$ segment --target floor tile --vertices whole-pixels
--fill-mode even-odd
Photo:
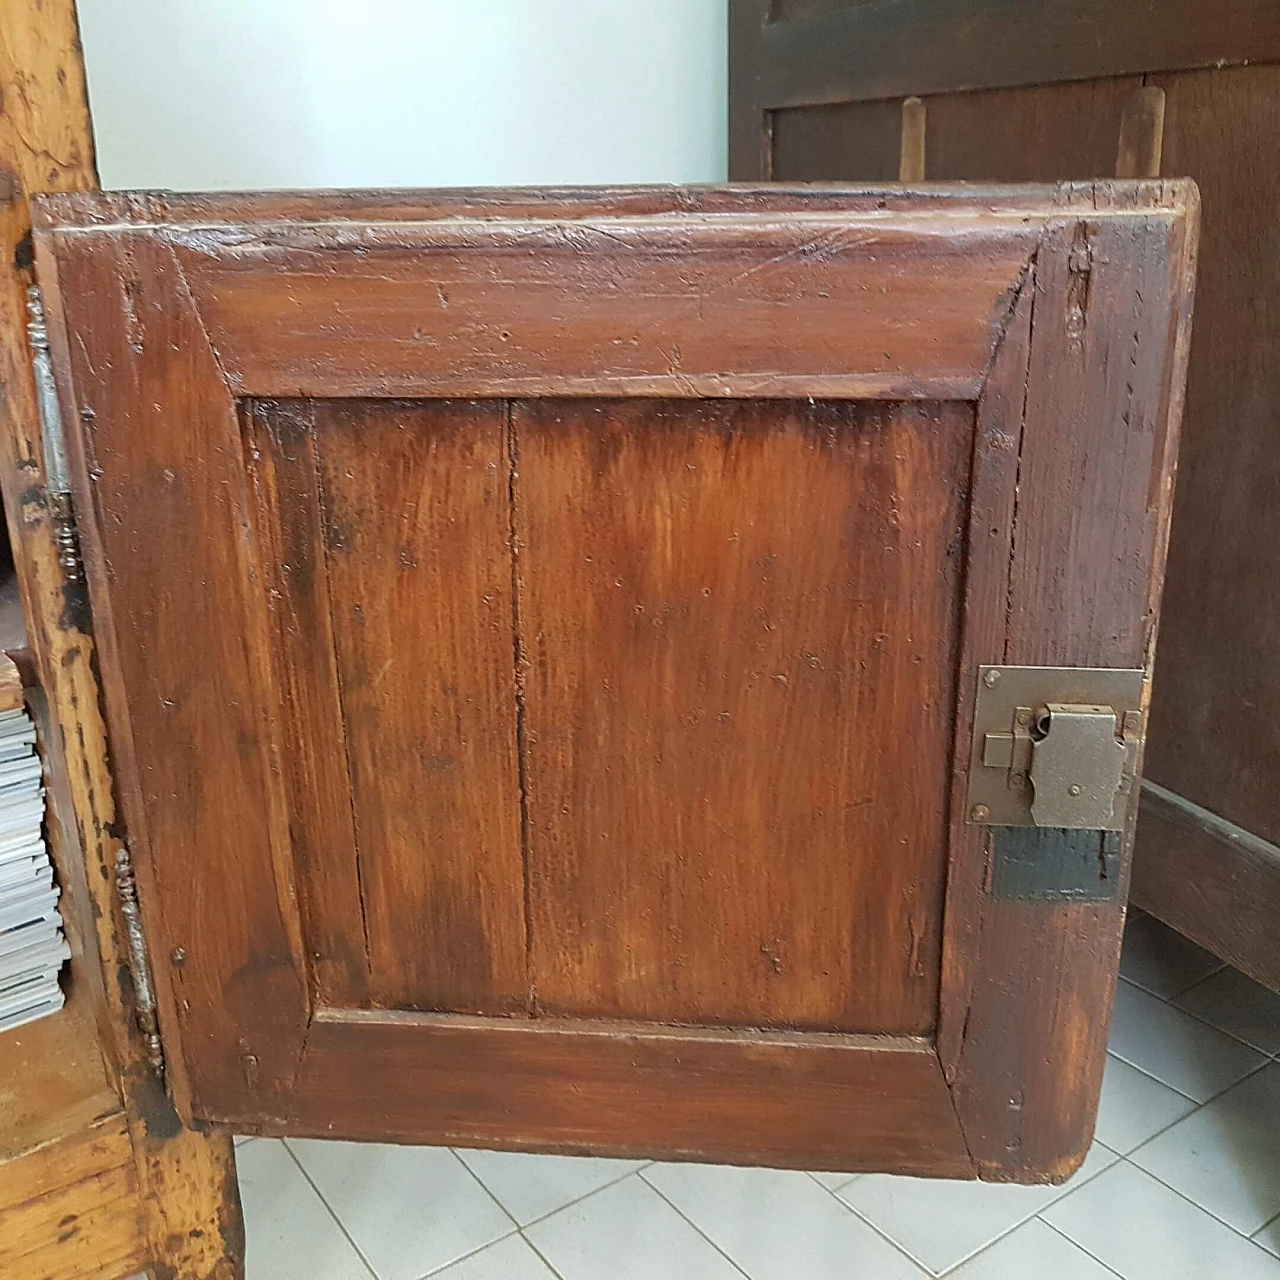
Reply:
[[[478,1252],[431,1275],[430,1280],[556,1280],[555,1274],[520,1235],[511,1235],[486,1247]]]
[[[1163,998],[1170,998],[1177,995],[1222,966],[1222,961],[1151,916],[1139,915],[1128,919],[1124,936],[1120,972],[1125,979]]]
[[[1115,1280],[1115,1274],[1038,1218],[1033,1218],[949,1274],[946,1280],[1028,1280],[1032,1277],[1042,1277],[1046,1280]]]
[[[382,1280],[416,1280],[515,1230],[514,1223],[450,1150],[443,1148],[289,1139],[289,1144],[310,1178]]]
[[[1254,1241],[1278,1257],[1280,1257],[1280,1215],[1269,1224],[1253,1235]]]
[[[1182,994],[1173,1003],[1236,1037],[1270,1054],[1280,1054],[1280,993],[1271,991],[1230,967],[1220,970]]]
[[[1206,1101],[1246,1075],[1266,1060],[1257,1051],[1125,981],[1118,984],[1109,1048],[1112,1053],[1196,1101]]]
[[[1246,1235],[1256,1232],[1280,1212],[1280,1064],[1272,1063],[1139,1148],[1131,1157],[1133,1162]]]
[[[1128,1162],[1121,1162],[1050,1207],[1042,1216],[1055,1227],[1128,1280],[1280,1280],[1280,1261]]]
[[[742,1280],[742,1274],[636,1173],[568,1207],[528,1228],[526,1235],[564,1280],[729,1280]]]
[[[1118,1157],[1096,1141],[1082,1169],[1062,1187],[1032,1186],[865,1175],[838,1194],[869,1221],[935,1274],[954,1266],[1107,1167]]]
[[[830,1190],[836,1190],[847,1185],[860,1175],[844,1173],[834,1173],[822,1171],[818,1171],[809,1174],[822,1185]]]
[[[255,1135],[240,1135],[238,1134],[233,1136],[233,1144],[237,1149],[244,1144],[255,1140]]]
[[[372,1274],[282,1143],[276,1139],[258,1139],[237,1148],[236,1162],[245,1221],[247,1253],[246,1280],[370,1280]]]
[[[804,1173],[689,1164],[654,1164],[641,1174],[754,1280],[838,1280],[863,1275],[881,1280],[918,1280],[926,1274],[880,1236],[844,1204]]]
[[[1196,1108],[1195,1102],[1112,1055],[1107,1056],[1096,1137],[1108,1147],[1124,1155]]]
[[[459,1149],[456,1153],[520,1225],[526,1225],[622,1178],[642,1166],[643,1162],[635,1161]]]

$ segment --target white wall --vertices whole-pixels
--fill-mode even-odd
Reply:
[[[726,0],[78,0],[102,184],[108,188],[165,187],[180,189],[719,181],[726,175]]]

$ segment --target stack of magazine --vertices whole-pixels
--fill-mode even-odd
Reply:
[[[53,872],[43,836],[44,801],[41,762],[35,751],[36,730],[24,707],[0,712],[0,1031],[9,1030],[59,1010],[64,1002],[57,975],[69,954],[58,910],[59,889],[53,882]]]

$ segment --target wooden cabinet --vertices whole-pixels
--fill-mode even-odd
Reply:
[[[116,806],[111,754],[100,710],[96,647],[82,577],[75,572],[67,522],[48,485],[28,335],[28,289],[33,283],[28,196],[39,190],[79,190],[96,185],[91,134],[72,0],[13,0],[0,22],[0,480],[26,628],[6,629],[3,644],[19,653],[28,709],[39,726],[48,798],[46,833],[62,890],[62,908],[73,955],[63,978],[67,1006],[54,1016],[0,1036],[0,1273],[15,1280],[123,1280],[142,1271],[183,1280],[230,1280],[240,1273],[243,1245],[230,1137],[184,1128],[153,1065],[155,1025],[136,1016],[146,1005],[129,967],[126,843]]]
[[[1136,768],[1164,553],[1196,235],[1195,189],[1158,183],[957,193],[676,191],[219,197],[56,195],[36,201],[35,257],[50,324],[123,816],[136,872],[173,1098],[186,1121],[225,1129],[1031,1180],[1061,1179],[1083,1158],[1092,1134],[1123,913],[1126,814],[1135,794],[1117,772],[1093,820],[1060,816],[1083,788],[1062,775],[1058,826],[1008,826],[968,792],[976,772],[1048,804],[1051,775],[993,759],[1018,725],[1091,712],[1087,668],[1132,672],[1133,703],[1109,716],[1106,752]],[[974,727],[975,701],[1020,667],[1052,668],[1024,711]]]
[[[857,5],[819,0],[731,0],[731,177],[740,180],[891,180],[918,149],[929,180],[1039,181],[1124,176],[1190,176],[1201,186],[1205,223],[1184,437],[1133,887],[1135,901],[1265,983],[1280,987],[1280,792],[1273,783],[1280,763],[1280,683],[1274,677],[1280,615],[1280,461],[1274,407],[1280,394],[1280,249],[1273,231],[1280,172],[1275,144],[1280,96],[1280,8],[1266,0],[1095,3],[1012,4],[997,0],[879,0]],[[905,134],[903,102],[914,100]]]
[[[1091,1139],[1114,982],[1180,412],[1197,224],[1195,191],[1174,182],[1028,189],[508,193],[221,197],[62,195],[41,200],[33,243],[26,197],[96,185],[70,1],[43,0],[1,39],[4,279],[0,297],[0,477],[29,632],[31,702],[46,725],[55,850],[75,945],[67,1013],[0,1047],[0,1082],[39,1080],[0,1121],[0,1254],[34,1277],[125,1276],[141,1267],[178,1280],[233,1280],[243,1259],[229,1132],[247,1130],[1041,1181],[1065,1178]],[[1098,670],[1137,686],[1097,743],[1117,772],[1072,827],[1030,827],[1020,753],[1060,742],[1053,716],[1106,720],[1086,695]],[[68,505],[45,446],[24,328],[36,277],[50,322],[65,436],[75,493]],[[970,788],[979,773],[1002,788],[1023,826],[999,826]],[[1072,821],[1069,778],[1057,774],[1053,813]],[[1008,689],[1039,679],[1023,708]]]

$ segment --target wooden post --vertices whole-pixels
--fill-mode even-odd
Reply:
[[[912,96],[903,100],[899,174],[899,181],[906,183],[922,183],[926,176],[926,107],[921,98]]]
[[[119,1097],[114,1116],[108,1104],[31,1152],[31,1158],[0,1165],[0,1205],[18,1206],[0,1221],[0,1232],[20,1231],[24,1276],[125,1276],[143,1267],[168,1280],[231,1280],[242,1275],[243,1238],[230,1138],[184,1131],[149,1058],[148,1038],[139,1024],[117,881],[117,861],[127,846],[118,819],[109,745],[101,711],[91,622],[83,583],[70,579],[59,558],[57,519],[47,499],[37,400],[27,340],[27,291],[32,282],[28,196],[36,192],[90,190],[98,185],[74,0],[9,0],[0,30],[0,423],[0,482],[29,636],[50,730],[47,749],[53,799],[52,828],[71,928],[81,924],[81,953],[72,986],[87,986],[109,1085]],[[0,1234],[6,1264],[17,1256]],[[112,1179],[113,1196],[105,1202],[102,1179]],[[32,1197],[24,1204],[16,1196],[25,1186]],[[74,1214],[74,1231],[59,1223]]]
[[[1135,91],[1127,101],[1122,112],[1115,177],[1132,179],[1159,177],[1162,159],[1165,105],[1165,91],[1156,86],[1146,86]]]

